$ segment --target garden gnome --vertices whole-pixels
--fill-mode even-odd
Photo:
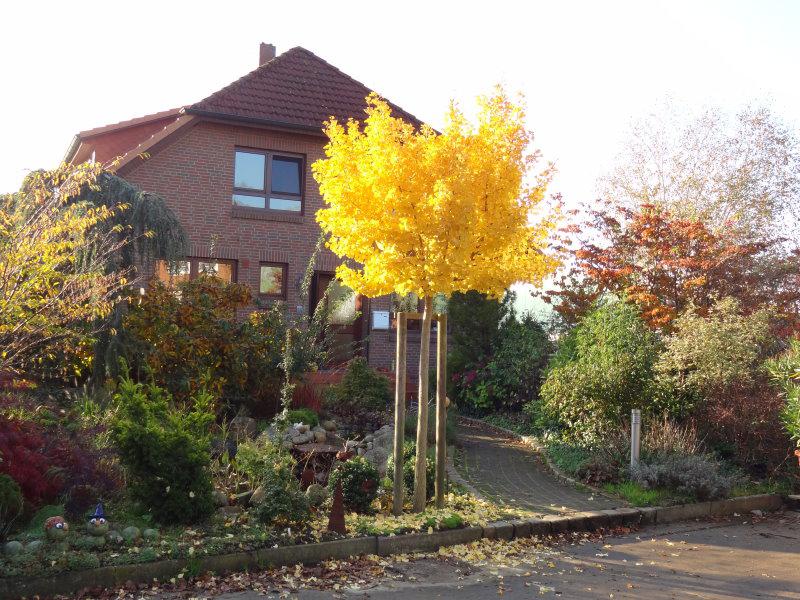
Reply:
[[[110,527],[105,515],[103,505],[102,503],[98,503],[93,514],[92,514],[87,525],[87,530],[90,535],[100,537],[108,533]]]
[[[328,531],[335,532],[345,536],[346,533],[346,529],[343,502],[343,495],[341,483],[337,483],[333,497],[333,501],[328,524]]]
[[[64,539],[69,529],[68,523],[60,516],[55,516],[47,519],[44,524],[45,533],[47,538],[52,541],[60,541]]]

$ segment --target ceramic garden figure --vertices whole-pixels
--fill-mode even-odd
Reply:
[[[65,538],[69,529],[68,523],[60,516],[55,516],[47,519],[44,524],[45,533],[47,538],[52,541],[60,541]]]
[[[98,503],[94,512],[87,524],[87,530],[90,535],[95,536],[103,536],[109,532],[110,526],[105,514],[102,503]]]

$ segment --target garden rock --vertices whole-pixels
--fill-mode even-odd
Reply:
[[[322,428],[327,431],[330,432],[336,431],[337,427],[335,422],[332,420],[326,420],[321,423]]]
[[[252,490],[248,490],[237,494],[234,496],[235,502],[238,505],[242,506],[246,506],[250,503],[252,498],[253,492]]]
[[[31,554],[39,552],[43,546],[43,541],[39,540],[34,540],[27,543],[24,548],[25,552]]]
[[[132,526],[124,528],[121,534],[124,540],[129,543],[133,542],[137,540],[141,537],[141,533],[138,527]]]
[[[319,507],[328,499],[328,492],[326,488],[319,484],[315,483],[309,486],[306,491],[306,494],[312,507]]]
[[[159,530],[152,528],[147,528],[142,531],[142,537],[146,540],[152,541],[158,539],[159,535]]]
[[[266,495],[263,486],[259,486],[254,490],[250,499],[250,504],[253,505],[260,504],[264,499]]]
[[[314,441],[317,443],[325,443],[327,440],[327,434],[326,430],[320,427],[315,427],[313,431],[314,435]]]
[[[386,475],[387,463],[389,455],[388,451],[380,447],[373,447],[365,452],[363,456],[367,460],[376,468],[381,476]]]
[[[23,547],[22,543],[18,541],[9,541],[4,545],[3,550],[5,555],[10,556],[16,556],[22,551]]]
[[[227,506],[221,507],[216,511],[222,516],[225,517],[232,516],[236,516],[242,512],[242,506],[236,505],[231,505]]]
[[[251,438],[255,436],[257,432],[257,422],[253,418],[239,415],[230,421],[229,430],[234,438],[238,440],[242,440]]]
[[[216,507],[220,507],[228,505],[228,499],[226,494],[220,490],[215,489],[212,493],[212,498]]]
[[[111,530],[106,536],[109,543],[116,545],[121,545],[125,541],[122,535],[116,530]]]
[[[303,434],[308,432],[309,431],[309,427],[307,424],[301,423],[300,424],[296,424],[296,428],[299,433]]]

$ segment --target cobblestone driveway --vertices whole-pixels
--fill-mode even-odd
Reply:
[[[455,466],[460,475],[479,492],[487,498],[499,503],[541,514],[565,514],[573,512],[614,508],[625,504],[621,502],[562,482],[552,475],[534,450],[518,440],[489,427],[460,418],[458,425],[458,438],[462,448]]]

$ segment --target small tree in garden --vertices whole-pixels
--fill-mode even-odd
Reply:
[[[121,290],[132,273],[131,269],[108,270],[108,262],[129,243],[114,229],[103,226],[117,219],[126,206],[96,206],[76,199],[86,186],[94,186],[103,169],[102,164],[86,164],[78,166],[64,165],[52,171],[36,171],[27,176],[20,192],[0,196],[0,372],[25,373],[47,371],[46,376],[74,376],[89,364],[95,336],[119,299]]]
[[[367,98],[367,117],[363,125],[351,120],[345,126],[333,119],[326,124],[326,157],[312,166],[327,206],[316,214],[323,231],[329,235],[328,246],[336,255],[350,259],[337,269],[337,278],[357,292],[369,296],[414,293],[423,300],[419,377],[419,401],[414,509],[421,512],[425,505],[425,469],[427,430],[428,367],[433,296],[475,290],[499,298],[511,283],[523,279],[537,284],[555,268],[555,261],[543,252],[552,223],[549,215],[541,214],[534,225],[530,213],[541,204],[552,172],[548,166],[527,182],[526,177],[540,155],[528,149],[533,136],[525,127],[525,112],[501,91],[481,101],[476,125],[471,124],[460,110],[452,105],[442,134],[425,125],[419,129],[391,115],[390,107],[374,93]],[[444,389],[437,394],[437,505],[443,504],[444,435]],[[395,437],[395,465],[402,466],[402,438]],[[395,477],[395,499],[402,497],[401,479]],[[398,386],[398,406],[405,401]]]

